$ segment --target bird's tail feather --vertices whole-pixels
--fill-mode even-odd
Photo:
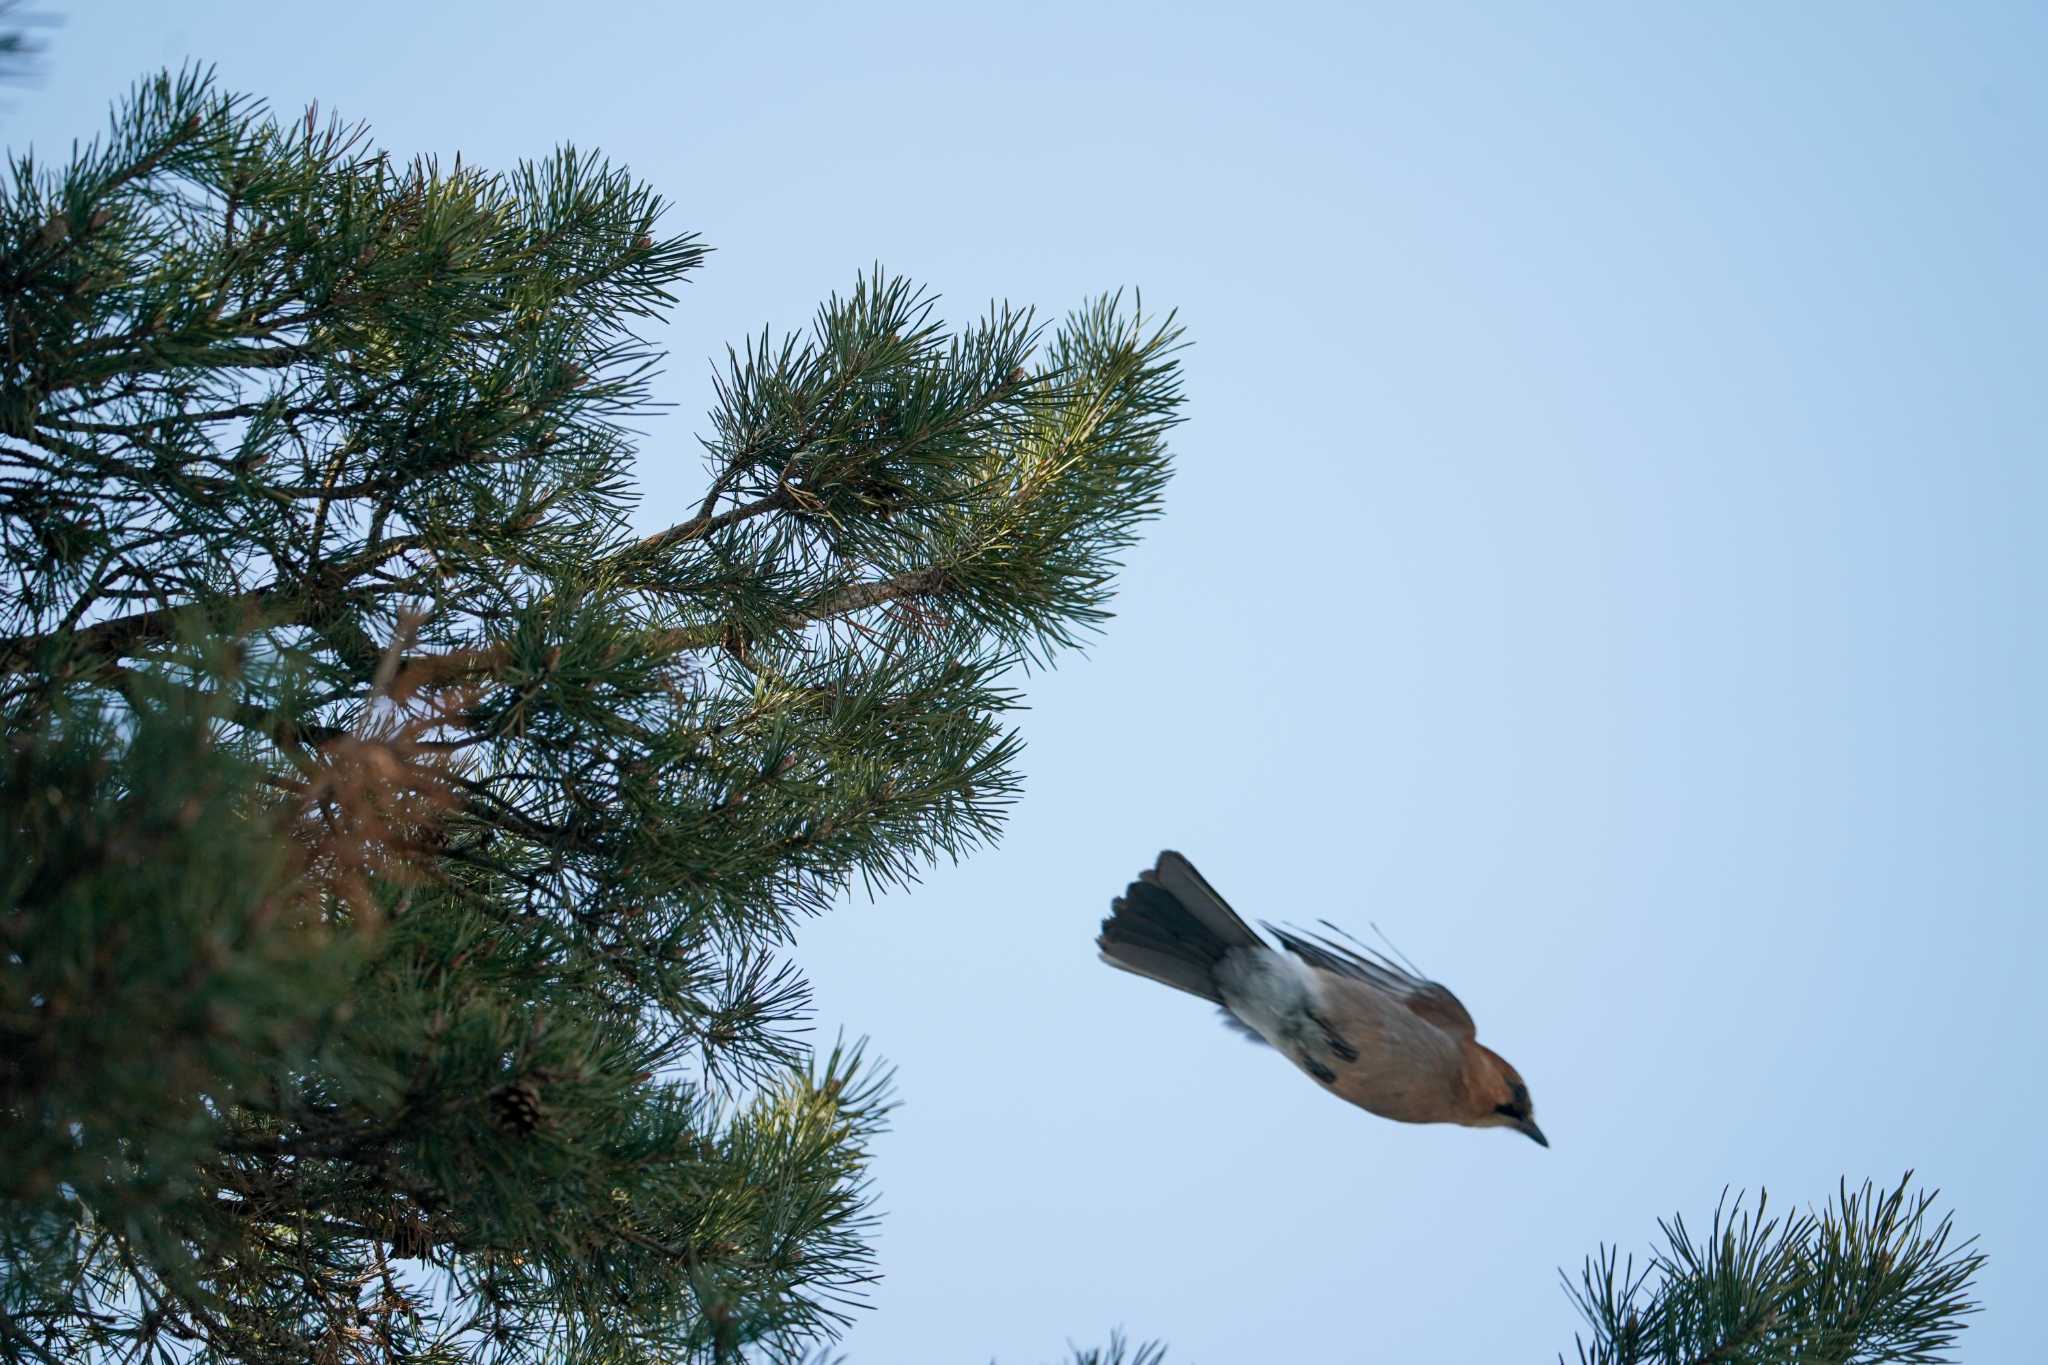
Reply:
[[[1169,850],[1113,903],[1110,916],[1103,921],[1098,947],[1107,963],[1218,1004],[1222,1003],[1214,971],[1233,948],[1264,945],[1259,937],[1208,884],[1184,857]]]

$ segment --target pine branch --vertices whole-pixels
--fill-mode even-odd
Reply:
[[[1176,330],[1106,299],[1047,329],[1008,308],[950,330],[922,292],[878,272],[823,307],[807,336],[749,345],[721,374],[704,491],[664,533],[632,536],[634,441],[661,355],[638,335],[706,254],[691,234],[659,234],[663,203],[647,186],[574,148],[504,173],[383,157],[360,127],[270,115],[191,70],[141,83],[98,141],[53,171],[15,161],[0,218],[0,671],[9,818],[0,828],[0,1329],[9,1353],[70,1359],[461,1360],[790,1358],[841,1329],[873,1275],[865,1156],[890,1107],[885,1083],[848,1048],[817,1062],[804,1037],[809,989],[785,956],[795,926],[851,891],[904,883],[995,838],[1021,782],[1006,673],[1021,654],[1044,658],[1101,623],[1118,556],[1158,507],[1179,400]]]
[[[1862,1365],[1866,1362],[1939,1362],[1978,1305],[1967,1296],[1984,1259],[1969,1240],[1953,1244],[1951,1218],[1932,1218],[1933,1192],[1908,1193],[1910,1171],[1892,1192],[1842,1186],[1836,1199],[1818,1211],[1768,1219],[1766,1195],[1747,1211],[1740,1196],[1717,1207],[1709,1234],[1694,1243],[1680,1217],[1661,1225],[1666,1240],[1640,1273],[1605,1246],[1588,1260],[1578,1283],[1565,1285],[1593,1334],[1578,1341],[1579,1360],[1600,1365],[1719,1365],[1723,1362],[1781,1365]]]
[[[1149,1342],[1132,1346],[1121,1333],[1112,1333],[1109,1345],[1101,1348],[1072,1347],[1069,1365],[1163,1365],[1167,1349],[1163,1343]]]
[[[190,625],[199,613],[195,603],[174,603],[81,627],[0,639],[0,675],[24,672],[46,666],[40,660],[42,652],[61,642],[68,662],[89,667],[118,660],[150,642],[179,639],[181,627]],[[225,598],[204,601],[204,613],[237,634],[251,630],[259,620],[272,626],[305,623],[321,603],[307,596],[292,593],[281,584],[271,583]],[[345,582],[376,570],[388,561],[420,546],[419,537],[406,537],[380,543],[344,563],[328,566],[326,577],[335,582]]]

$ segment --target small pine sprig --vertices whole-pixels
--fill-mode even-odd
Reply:
[[[1660,1223],[1664,1243],[1640,1269],[1611,1245],[1600,1248],[1566,1289],[1591,1331],[1575,1343],[1581,1365],[1733,1365],[1874,1365],[1875,1361],[1925,1365],[1945,1360],[1967,1317],[1979,1309],[1969,1290],[1985,1259],[1970,1239],[1955,1241],[1951,1215],[1932,1213],[1938,1191],[1909,1191],[1911,1171],[1887,1192],[1867,1181],[1854,1191],[1845,1182],[1823,1209],[1771,1217],[1766,1192],[1748,1209],[1741,1194],[1717,1206],[1707,1235],[1695,1241],[1680,1216]]]

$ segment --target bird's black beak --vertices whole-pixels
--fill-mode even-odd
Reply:
[[[1524,1120],[1516,1125],[1518,1130],[1542,1147],[1548,1148],[1550,1144],[1545,1136],[1533,1120]]]

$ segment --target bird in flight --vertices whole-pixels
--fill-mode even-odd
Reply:
[[[1182,855],[1168,850],[1114,901],[1097,942],[1105,962],[1220,1005],[1229,1022],[1278,1050],[1329,1092],[1376,1115],[1403,1122],[1510,1128],[1547,1147],[1523,1079],[1507,1061],[1476,1041],[1474,1020],[1452,993],[1372,950],[1265,924],[1282,947],[1272,948],[1236,914]]]

